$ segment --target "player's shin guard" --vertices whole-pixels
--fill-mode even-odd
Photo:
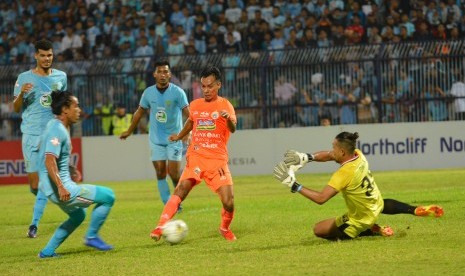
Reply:
[[[170,191],[169,187],[168,182],[165,177],[165,179],[158,179],[157,182],[159,193],[163,203],[164,204],[166,205],[170,197]]]
[[[35,203],[33,209],[33,215],[31,225],[39,226],[38,225],[40,220],[43,215],[48,199],[44,193],[41,191],[39,189],[36,195]]]
[[[157,227],[161,227],[175,215],[182,200],[181,199],[178,195],[172,195],[166,204],[164,208]]]
[[[222,208],[221,215],[222,219],[221,226],[219,226],[223,229],[229,229],[229,227],[233,219],[234,215],[234,210],[233,212],[229,212]]]
[[[55,252],[55,251],[66,239],[82,222],[85,218],[85,210],[81,208],[69,214],[70,218],[60,225],[46,246],[41,252],[44,255],[48,256],[52,256]]]

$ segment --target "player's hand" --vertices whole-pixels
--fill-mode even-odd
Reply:
[[[122,140],[124,140],[131,135],[131,132],[129,131],[126,131],[122,132],[119,138]]]
[[[62,185],[58,187],[59,199],[64,202],[68,201],[70,198],[70,193],[66,188],[65,189],[63,185]]]
[[[174,142],[178,141],[180,140],[178,135],[177,134],[173,134],[169,136],[168,139],[169,141]]]
[[[21,89],[21,93],[24,94],[25,94],[31,91],[33,87],[33,84],[31,83],[26,83],[22,85]]]
[[[275,166],[274,169],[274,177],[278,180],[284,185],[291,188],[296,180],[294,172],[292,169],[288,168],[284,162],[281,162]]]
[[[220,113],[221,117],[226,118],[224,119],[228,119],[230,118],[230,114],[225,110],[221,110]]]
[[[295,172],[301,168],[307,163],[312,161],[313,160],[313,156],[309,154],[303,153],[298,152],[294,150],[287,150],[284,156],[284,162],[288,168],[292,169]]]
[[[78,169],[73,165],[69,165],[69,170],[72,181],[76,182],[77,183],[82,181],[82,175]]]

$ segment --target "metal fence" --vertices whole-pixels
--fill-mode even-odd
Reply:
[[[318,126],[322,118],[328,118],[331,124],[350,124],[434,121],[456,120],[459,112],[458,103],[465,99],[454,97],[451,93],[457,94],[457,90],[464,89],[464,41],[452,41],[367,45],[326,48],[311,48],[280,51],[232,52],[210,55],[188,55],[178,56],[89,60],[55,63],[55,67],[68,73],[69,88],[79,97],[84,113],[83,121],[72,130],[75,136],[105,135],[116,103],[123,103],[130,113],[134,112],[144,88],[153,84],[153,62],[160,58],[168,58],[172,67],[173,76],[172,81],[184,88],[190,100],[201,97],[199,73],[206,65],[214,65],[223,69],[223,87],[220,93],[231,101],[236,108],[239,129],[248,129],[305,126]],[[2,100],[2,132],[0,138],[11,139],[19,137],[20,114],[11,113],[11,103],[13,99],[13,86],[18,74],[32,67],[29,63],[9,66],[0,66],[0,93]],[[141,124],[140,133],[146,129]]]

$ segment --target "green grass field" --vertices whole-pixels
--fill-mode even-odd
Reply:
[[[235,177],[235,193],[236,213],[232,228],[239,239],[235,242],[227,242],[216,232],[220,219],[220,200],[202,184],[193,190],[183,205],[185,211],[175,217],[186,221],[190,229],[188,237],[180,244],[172,246],[162,241],[155,243],[149,238],[149,234],[159,217],[162,207],[154,181],[143,181],[99,183],[113,188],[117,196],[117,200],[107,222],[101,232],[101,236],[116,248],[111,252],[98,252],[81,244],[88,225],[88,217],[81,226],[57,251],[62,257],[51,259],[38,259],[37,254],[46,243],[56,228],[67,217],[54,205],[49,203],[39,227],[39,237],[35,239],[26,239],[26,231],[30,221],[33,198],[26,185],[0,186],[0,206],[2,210],[0,264],[0,275],[74,275],[78,274],[121,275],[294,275],[312,274],[321,275],[463,275],[465,268],[465,226],[463,209],[465,205],[465,169],[399,172],[373,172],[384,198],[393,198],[417,205],[434,203],[444,206],[445,215],[439,219],[419,217],[408,215],[381,215],[378,223],[392,226],[396,235],[390,238],[370,237],[340,242],[331,242],[317,238],[312,233],[313,225],[320,220],[342,214],[346,210],[340,194],[324,205],[319,206],[297,194],[293,194],[270,176]],[[329,174],[307,174],[298,176],[299,181],[309,187],[321,189],[329,178]]]

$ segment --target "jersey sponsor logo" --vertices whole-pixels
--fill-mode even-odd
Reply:
[[[165,111],[163,110],[158,110],[156,114],[155,115],[156,120],[161,123],[166,123],[167,121],[167,115]]]
[[[201,171],[202,170],[198,167],[195,167],[193,171],[194,171],[195,174],[200,175]]]
[[[221,135],[217,133],[215,133],[207,132],[209,133],[197,132],[192,136],[196,137],[207,138],[221,138]]]
[[[211,144],[207,142],[208,143],[200,143],[200,146],[204,147],[202,148],[206,148],[213,149],[218,148],[218,144],[214,143]]]
[[[197,124],[197,130],[212,130],[216,129],[216,125],[214,120],[208,119],[198,119]]]
[[[216,111],[212,113],[211,116],[213,119],[218,119],[219,118],[219,114],[218,111]]]
[[[199,116],[202,117],[209,117],[209,113],[207,112],[201,112]]]
[[[44,107],[49,107],[51,106],[51,102],[52,102],[50,93],[46,93],[48,94],[45,94],[41,96],[39,102],[40,100],[40,104]]]

